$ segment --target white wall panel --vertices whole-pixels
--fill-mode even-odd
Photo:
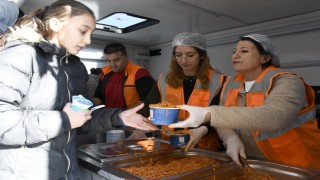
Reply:
[[[297,62],[319,62],[320,65],[320,30],[315,30],[313,31],[309,31],[278,36],[273,36],[271,38],[280,58],[280,61],[286,65],[293,64]],[[219,69],[224,73],[230,75],[235,75],[231,62],[231,55],[236,42],[232,43],[222,44],[209,47],[208,52],[210,58]],[[167,43],[157,48],[161,48],[162,52],[161,56],[157,56],[151,57],[151,61],[149,64],[150,70],[153,76],[157,77],[160,73],[169,69],[170,57],[172,52],[171,43]],[[315,67],[300,67],[288,69],[304,77],[307,82],[311,85],[320,85],[320,66],[313,66]]]

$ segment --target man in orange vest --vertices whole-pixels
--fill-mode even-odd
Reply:
[[[315,97],[313,89],[305,83],[303,79],[295,74],[278,68],[280,65],[279,59],[273,47],[270,39],[266,36],[259,34],[254,34],[243,37],[239,40],[232,56],[233,67],[238,74],[227,81],[222,91],[220,104],[224,106],[213,106],[206,108],[187,106],[180,107],[190,113],[189,119],[182,122],[168,126],[171,127],[195,127],[203,123],[199,118],[205,122],[210,121],[212,126],[217,127],[218,134],[227,146],[227,152],[235,162],[239,163],[239,154],[245,158],[245,154],[258,158],[287,164],[297,166],[320,169],[320,133],[315,116]]]
[[[102,73],[100,77],[99,83],[94,94],[93,99],[94,104],[97,105],[104,104],[108,108],[130,108],[136,105],[140,101],[144,100],[149,93],[153,86],[155,82],[148,70],[132,63],[129,59],[126,49],[124,45],[119,43],[111,43],[105,47],[104,52],[108,65],[102,68]]]

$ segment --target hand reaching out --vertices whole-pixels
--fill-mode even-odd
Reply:
[[[120,113],[119,116],[122,120],[125,125],[128,126],[139,129],[144,130],[156,130],[159,129],[152,125],[148,122],[149,120],[143,116],[139,114],[137,114],[137,110],[138,111],[144,107],[144,105],[143,103],[131,109],[129,109]]]

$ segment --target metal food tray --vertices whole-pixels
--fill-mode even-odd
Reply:
[[[171,161],[192,156],[203,156],[211,158],[217,160],[219,163],[219,165],[213,165],[181,173],[173,176],[169,176],[164,178],[156,178],[159,179],[182,179],[184,180],[193,179],[212,173],[215,167],[225,163],[231,162],[231,160],[226,154],[217,152],[200,149],[193,149],[187,152],[182,149],[178,149],[174,150],[170,150],[145,154],[136,155],[136,156],[119,160],[115,160],[107,162],[111,166],[120,170],[122,174],[130,179],[145,179],[147,178],[140,177],[123,170],[120,168],[126,167],[130,167],[134,166],[138,167],[141,166],[145,166],[145,164],[149,164],[150,162],[157,163],[167,164]]]
[[[319,172],[320,171],[310,170],[304,169],[285,165],[281,164],[264,161],[256,160],[247,160],[247,161],[252,169],[253,168],[255,172],[258,172],[267,173],[277,180],[311,180],[320,179]],[[211,179],[220,180],[229,180],[233,178],[243,176],[245,172],[244,171],[245,169],[240,167],[234,163],[232,162],[215,168],[215,172],[211,172],[211,174],[196,178],[196,179],[201,180],[213,180]]]
[[[157,151],[177,149],[177,148],[172,146],[164,141],[160,139],[152,138],[148,138],[144,139],[132,140],[125,141],[121,141],[114,143],[107,143],[91,144],[80,146],[78,149],[80,152],[89,157],[96,160],[96,161],[103,162],[107,161],[111,158],[115,158],[119,157],[130,156],[138,154],[142,154]]]

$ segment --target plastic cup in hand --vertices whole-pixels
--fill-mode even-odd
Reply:
[[[92,105],[93,107],[93,103],[89,100],[85,98],[81,95],[77,95],[79,96],[72,96],[72,101],[71,108],[76,111],[81,111],[89,109]]]

